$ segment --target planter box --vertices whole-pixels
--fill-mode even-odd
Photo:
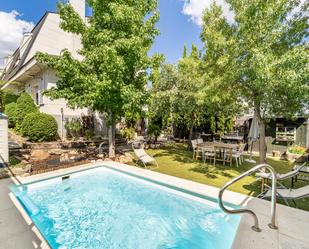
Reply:
[[[303,155],[298,154],[294,154],[294,153],[287,152],[286,155],[288,160],[290,161],[294,161],[302,156]]]

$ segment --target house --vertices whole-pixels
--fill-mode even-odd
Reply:
[[[266,135],[267,153],[272,154],[275,150],[282,154],[286,151],[289,146],[295,145],[307,148],[309,148],[309,118],[305,117],[298,117],[292,120],[287,119],[278,117],[278,118],[270,120],[267,124],[265,134]],[[252,120],[253,116],[248,115],[248,116],[239,117],[236,121],[237,125],[237,130],[246,137],[247,137]],[[253,143],[253,151],[259,152],[259,145],[258,141]]]
[[[64,136],[65,132],[64,125],[65,120],[84,115],[89,115],[90,111],[86,108],[82,109],[72,109],[68,107],[66,101],[63,99],[52,100],[41,93],[45,90],[56,86],[57,78],[55,71],[41,64],[36,60],[35,55],[38,52],[44,52],[53,55],[59,55],[63,49],[68,49],[72,54],[74,58],[81,60],[82,58],[77,52],[82,46],[79,36],[63,31],[60,27],[60,17],[57,13],[47,12],[36,25],[31,32],[25,33],[20,45],[12,55],[7,57],[5,61],[5,67],[1,79],[7,82],[1,89],[11,89],[16,92],[21,92],[25,91],[31,95],[34,101],[38,106],[40,111],[54,116],[58,124],[58,131],[60,136]],[[85,20],[85,0],[69,0],[69,4],[71,4],[79,15]],[[99,114],[95,114],[94,123],[96,134],[106,134],[106,127]]]

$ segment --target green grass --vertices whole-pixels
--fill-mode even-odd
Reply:
[[[187,150],[185,144],[173,144],[175,145],[170,145],[157,149],[149,149],[147,152],[156,158],[160,168],[153,170],[155,171],[166,174],[213,186],[221,188],[226,182],[253,167],[253,164],[245,162],[237,169],[235,162],[233,162],[233,166],[225,165],[225,166],[219,163],[215,166],[209,162],[205,164],[200,161],[192,159],[192,152]],[[231,186],[229,189],[233,191],[248,195],[257,196],[261,190],[261,181],[256,181],[255,176],[248,176]],[[277,172],[282,173],[290,171],[293,167],[292,163],[285,161],[272,159],[268,159],[268,163],[275,168]],[[309,200],[303,199],[296,202],[298,208],[309,211]],[[293,187],[297,188],[305,185],[309,182],[299,181]],[[285,186],[290,187],[292,182],[289,180],[284,182]],[[280,199],[279,203],[283,203]],[[294,206],[292,202],[290,206]]]

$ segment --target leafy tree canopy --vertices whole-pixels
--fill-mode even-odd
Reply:
[[[308,22],[308,4],[297,0],[273,0],[269,1],[259,0],[226,0],[235,14],[235,22],[229,24],[223,16],[221,8],[214,3],[205,11],[203,19],[203,28],[201,36],[205,46],[204,66],[209,69],[209,76],[221,87],[222,93],[232,92],[239,101],[248,104],[255,112],[260,121],[260,142],[261,162],[265,157],[265,125],[267,118],[284,117],[290,117],[299,114],[308,109],[309,97],[309,69],[308,65],[309,57],[307,38],[309,29]]]
[[[108,122],[113,125],[128,111],[140,111],[144,105],[147,96],[145,88],[148,78],[146,70],[152,67],[155,59],[149,58],[147,54],[151,47],[158,32],[155,25],[159,18],[159,14],[157,10],[157,0],[87,0],[88,5],[92,8],[92,15],[86,23],[74,10],[70,4],[59,4],[58,9],[61,19],[61,29],[76,34],[81,38],[82,48],[78,53],[82,56],[83,60],[76,60],[68,50],[64,50],[60,57],[53,57],[47,54],[38,54],[39,61],[55,69],[59,78],[57,87],[47,91],[47,95],[53,98],[65,98],[71,107],[87,107],[93,110],[108,114]]]

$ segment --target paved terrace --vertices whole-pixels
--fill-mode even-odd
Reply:
[[[10,193],[8,187],[10,183],[17,182],[25,183],[37,180],[74,172],[75,171],[98,166],[103,164],[112,167],[160,182],[175,186],[207,196],[217,198],[219,189],[217,188],[178,178],[155,172],[113,162],[104,162],[85,165],[60,170],[24,178],[0,180],[0,249],[15,249],[49,248],[47,244],[14,196]],[[269,249],[275,248],[276,249],[309,249],[309,212],[304,211],[280,205],[277,206],[277,223],[280,230],[271,230],[267,225],[270,220],[270,202],[229,191],[225,191],[224,200],[233,204],[240,205],[251,208],[257,213],[262,231],[261,233],[253,232],[250,227],[254,224],[251,216],[247,215],[243,215],[234,241],[233,248],[242,249],[258,249],[262,248]]]

